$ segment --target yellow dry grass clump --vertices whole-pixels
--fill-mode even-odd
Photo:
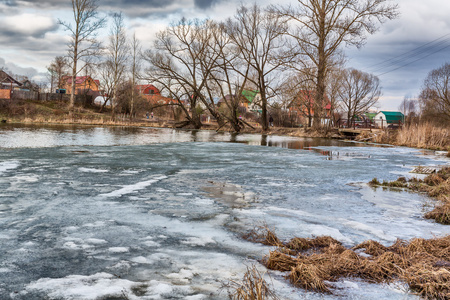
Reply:
[[[229,282],[223,285],[223,288],[227,288],[229,299],[236,300],[263,300],[270,299],[277,300],[278,298],[269,286],[269,284],[265,281],[264,277],[265,273],[261,273],[255,266],[250,266],[252,267],[247,267],[247,270],[242,280],[239,281],[235,280]]]
[[[253,234],[254,240],[268,244],[264,237],[270,237],[270,241],[277,241],[271,246],[278,246],[276,250],[271,251],[264,261],[267,268],[273,270],[288,272],[287,277],[293,285],[307,290],[326,293],[332,293],[333,287],[331,283],[343,278],[360,278],[369,282],[380,283],[390,283],[398,281],[407,283],[412,291],[428,299],[450,299],[450,235],[441,238],[425,239],[414,239],[410,241],[398,240],[392,245],[388,247],[372,240],[366,241],[350,249],[345,248],[341,243],[330,237],[320,237],[309,239],[296,237],[287,242],[281,242],[272,231],[263,234],[263,230],[270,231],[267,227],[258,228],[258,232]]]
[[[438,149],[448,149],[450,146],[450,130],[447,128],[437,127],[428,123],[423,124],[407,126],[402,127],[398,132],[396,139],[396,144],[404,146],[421,148]]]
[[[376,187],[381,186],[391,187],[408,188],[412,190],[425,193],[429,196],[438,200],[439,201],[431,212],[425,213],[425,218],[429,219],[433,219],[437,222],[446,225],[450,225],[450,167],[446,166],[435,173],[428,175],[424,180],[413,178],[408,181],[403,177],[401,177],[395,181],[388,182],[384,181],[381,183],[376,177],[369,182],[369,185]]]

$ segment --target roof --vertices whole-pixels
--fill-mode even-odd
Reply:
[[[299,103],[300,99],[306,99],[301,101],[302,102],[307,102],[304,100],[307,100],[312,109],[315,99],[315,94],[316,92],[312,90],[300,90],[297,95],[295,99],[291,102],[289,106],[296,106],[300,105]],[[331,110],[332,106],[330,101],[327,95],[324,95],[324,100],[327,104],[323,107],[326,110]],[[304,106],[307,103],[303,103]]]
[[[371,120],[373,120],[377,114],[378,113],[365,113],[365,116]]]
[[[244,90],[243,89],[242,94],[251,104],[253,102],[257,94],[258,96],[259,92],[260,91],[252,91]]]
[[[378,112],[381,113],[385,115],[387,123],[388,122],[395,122],[402,121],[404,120],[404,116],[403,113],[399,112],[389,111],[382,111]]]
[[[77,76],[75,79],[75,84],[83,84],[86,80],[90,79],[94,81],[97,85],[99,85],[99,81],[98,80],[94,80],[89,76]],[[67,84],[72,84],[72,76],[65,76],[64,75],[63,80],[65,80]]]
[[[148,85],[136,85],[136,87],[141,93],[146,90],[149,89],[156,91],[159,93],[160,93],[159,89],[155,87],[155,86],[151,84],[146,84]]]
[[[12,76],[8,75],[5,71],[1,70],[0,71],[0,82],[3,83],[12,83],[17,85],[20,86],[23,84],[13,78]]]

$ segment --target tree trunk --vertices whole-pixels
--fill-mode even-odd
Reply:
[[[261,97],[262,117],[262,121],[261,119],[262,125],[261,123],[263,131],[267,131],[268,130],[267,113],[267,107],[266,88],[264,78],[263,78],[261,79],[260,80],[260,89]]]

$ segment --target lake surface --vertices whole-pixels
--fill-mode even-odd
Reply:
[[[44,127],[1,125],[0,134],[0,299],[227,299],[227,292],[220,287],[228,280],[242,278],[247,266],[255,265],[272,248],[243,240],[241,236],[256,225],[267,224],[283,239],[329,235],[350,247],[370,238],[389,246],[397,239],[426,238],[449,235],[450,228],[423,218],[424,211],[431,209],[432,201],[418,194],[369,188],[365,183],[374,178],[392,180],[401,175],[408,176],[413,166],[450,163],[447,158],[427,155],[416,149],[393,147],[379,147],[333,140],[293,138],[284,137],[146,128],[48,126]],[[324,295],[293,289],[280,273],[270,271],[270,281],[281,299],[418,299],[400,285],[376,285],[350,279],[339,281],[334,295]]]

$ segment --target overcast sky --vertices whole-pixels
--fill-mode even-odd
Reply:
[[[347,65],[379,76],[383,89],[383,95],[378,106],[385,110],[396,110],[405,96],[414,97],[418,95],[423,81],[429,71],[450,61],[450,0],[392,0],[399,4],[401,16],[397,19],[383,24],[377,33],[368,37],[366,45],[360,49],[344,48],[347,59]],[[0,0],[0,67],[5,67],[15,74],[24,75],[37,80],[44,80],[46,68],[56,56],[66,55],[67,34],[57,25],[58,19],[71,22],[71,0]],[[221,20],[233,15],[238,4],[242,2],[250,4],[255,1],[248,0],[99,0],[99,11],[105,15],[115,12],[122,11],[126,17],[127,29],[130,35],[134,32],[145,48],[150,47],[155,33],[162,29],[172,21],[178,21],[181,17],[192,18],[207,18]],[[261,5],[291,3],[296,4],[296,0],[261,0],[256,2]]]

